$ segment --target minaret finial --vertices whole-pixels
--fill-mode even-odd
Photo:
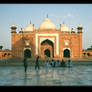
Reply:
[[[63,20],[63,24],[66,24],[64,22]]]
[[[30,23],[31,25],[31,21],[30,19]]]
[[[47,17],[48,19],[48,15],[47,13]]]

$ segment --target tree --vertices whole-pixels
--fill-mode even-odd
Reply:
[[[90,56],[90,53],[87,53],[88,56]]]
[[[3,47],[4,46],[0,46],[1,51]]]

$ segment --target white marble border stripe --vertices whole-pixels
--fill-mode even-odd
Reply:
[[[37,32],[35,39],[36,37],[36,55],[38,55],[38,37],[41,36],[56,36],[56,52],[58,56],[59,54],[59,34],[38,34]]]

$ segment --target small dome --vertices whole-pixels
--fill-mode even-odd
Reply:
[[[24,30],[25,31],[29,32],[34,30],[34,28],[33,24],[31,24],[27,26]]]
[[[16,25],[12,25],[11,28],[11,29],[16,28],[17,28]]]
[[[62,32],[70,32],[69,28],[64,24],[62,24],[60,29],[61,29]]]
[[[40,25],[39,29],[56,29],[56,27],[54,23],[47,17],[46,19],[45,17],[45,19]]]
[[[82,25],[78,25],[77,29],[78,28],[83,28]]]

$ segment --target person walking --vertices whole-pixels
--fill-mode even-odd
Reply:
[[[27,60],[28,59],[24,58],[24,71],[27,72]]]
[[[39,62],[39,56],[37,56],[36,60],[35,69],[38,69],[36,68],[40,69]]]

